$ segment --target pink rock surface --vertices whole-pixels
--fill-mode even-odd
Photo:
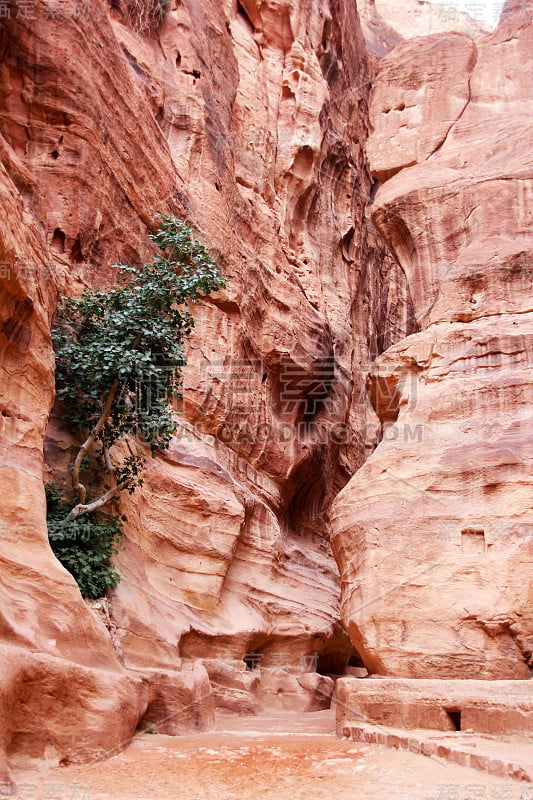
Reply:
[[[406,677],[528,678],[533,648],[533,517],[531,509],[532,439],[531,401],[533,328],[531,281],[532,164],[530,143],[533,4],[520,4],[507,3],[499,29],[478,47],[476,65],[462,79],[452,59],[442,74],[442,85],[456,86],[467,78],[471,97],[437,150],[431,151],[431,126],[422,134],[418,152],[404,153],[400,140],[390,140],[382,106],[398,107],[408,92],[408,77],[425,92],[430,51],[439,50],[468,52],[470,46],[458,36],[431,37],[400,45],[387,56],[373,92],[370,153],[380,153],[376,167],[381,176],[394,173],[377,191],[372,219],[402,265],[409,282],[420,332],[403,340],[378,358],[369,373],[369,391],[377,413],[386,425],[380,446],[338,497],[333,508],[333,545],[341,569],[343,618],[370,671]]]
[[[357,680],[349,678],[342,678],[336,684],[336,711],[338,732],[350,721],[366,722],[397,728],[472,732],[515,736],[519,738],[529,738],[533,722],[533,695],[527,681],[430,680],[383,679]]]
[[[372,447],[374,434],[351,435],[376,419],[363,391],[363,369],[384,341],[388,346],[409,331],[412,319],[405,279],[391,261],[368,222],[367,201],[371,181],[363,148],[367,135],[368,65],[354,3],[272,2],[186,2],[170,10],[160,28],[144,35],[136,33],[122,13],[103,2],[80,4],[41,2],[35,4],[35,17],[1,20],[0,143],[2,148],[0,245],[1,275],[2,464],[1,469],[2,641],[21,649],[11,686],[20,687],[20,675],[46,656],[73,687],[86,680],[99,715],[72,709],[59,676],[46,697],[31,695],[33,727],[43,732],[38,756],[52,746],[59,760],[77,758],[72,733],[87,726],[98,746],[115,745],[113,690],[128,685],[132,710],[123,718],[124,734],[133,732],[149,705],[175,709],[190,687],[172,684],[181,664],[198,658],[240,660],[250,651],[289,652],[295,659],[317,652],[330,668],[342,671],[353,649],[338,623],[338,571],[329,548],[326,514],[331,501]],[[57,563],[46,541],[43,480],[64,475],[72,443],[56,408],[48,425],[43,466],[43,439],[53,397],[53,359],[49,331],[58,293],[79,293],[84,286],[109,286],[117,277],[110,265],[118,261],[140,263],[149,257],[147,229],[159,211],[186,216],[219,260],[229,288],[194,309],[199,322],[190,346],[180,433],[167,455],[152,462],[143,489],[122,503],[126,545],[116,560],[123,579],[101,618],[83,602],[73,581]],[[14,726],[8,752],[33,754],[30,727],[19,737]],[[48,702],[55,706],[64,737],[47,727]],[[174,674],[154,688],[153,673]],[[244,706],[255,702],[251,684]]]
[[[68,0],[60,7],[38,1],[34,19],[2,19],[0,81],[0,242],[1,508],[0,641],[9,667],[2,675],[2,773],[18,758],[85,759],[117,749],[142,724],[165,725],[168,733],[207,727],[212,721],[213,704],[233,712],[255,710],[287,691],[298,709],[328,702],[332,678],[312,672],[271,680],[275,664],[310,659],[317,671],[339,675],[359,647],[369,668],[405,674],[461,674],[467,669],[485,677],[524,676],[530,652],[531,598],[527,600],[528,444],[526,401],[528,347],[529,171],[526,162],[531,6],[508,3],[500,29],[477,47],[458,33],[401,46],[398,70],[385,67],[373,93],[370,149],[375,176],[388,179],[375,196],[372,225],[367,202],[372,180],[365,153],[371,71],[353,1],[181,2],[152,32],[136,33],[122,12],[100,1],[80,6]],[[116,559],[122,582],[99,612],[83,602],[73,581],[55,560],[47,542],[42,478],[64,476],[73,443],[53,404],[53,359],[49,330],[58,295],[114,283],[116,261],[140,263],[150,256],[146,231],[159,210],[187,217],[219,260],[228,288],[196,306],[197,327],[190,343],[178,434],[167,453],[150,462],[143,488],[121,502],[125,544]],[[374,448],[381,421],[422,426],[428,439],[391,446],[386,437],[335,505],[335,549],[343,580],[343,612],[353,645],[339,624],[339,573],[329,546],[330,503]],[[432,588],[418,566],[435,566],[435,536],[427,536],[429,518],[447,535]],[[266,685],[241,667],[250,653],[262,657]],[[359,620],[359,605],[373,599],[376,585],[389,594]],[[488,443],[479,426],[491,412],[498,427]],[[401,491],[386,471],[391,465],[409,487]],[[402,266],[395,265],[375,233],[376,226]],[[428,58],[438,67],[435,79],[427,79]],[[420,88],[410,87],[401,64]],[[431,505],[445,493],[444,508]]]
[[[463,34],[435,35],[414,42],[409,41],[397,46],[380,64],[379,77],[373,90],[370,110],[373,133],[369,141],[367,150],[373,173],[377,180],[384,181],[404,168],[425,162],[443,143],[449,131],[463,113],[470,98],[469,78],[477,57],[477,49],[472,39]],[[431,64],[431,71],[420,68],[422,64]]]
[[[480,9],[471,4],[469,9],[473,16],[461,11],[453,6],[419,0],[358,0],[357,5],[367,48],[373,56],[382,57],[388,53],[393,46],[403,39],[410,39],[431,34],[453,31],[466,34],[475,39],[483,38],[488,32],[488,28],[476,19]]]
[[[68,661],[62,653],[59,657],[30,651],[25,647],[1,645],[2,679],[0,694],[0,706],[2,710],[2,747],[11,765],[33,766],[36,760],[48,760],[51,764],[98,760],[109,757],[124,748],[130,741],[147,702],[146,681],[115,670],[91,667]]]
[[[331,700],[335,683],[333,679],[327,676],[314,673],[309,673],[298,675],[286,673],[280,670],[267,670],[262,670],[261,681],[261,691],[262,699],[269,708],[297,711],[312,712],[327,709],[331,706]]]
[[[148,679],[148,690],[147,707],[138,727],[142,730],[149,729],[153,732],[175,735],[191,732],[208,730],[213,727],[215,706],[209,676],[204,666],[199,663],[192,663],[187,670],[173,671],[146,670],[142,675]]]

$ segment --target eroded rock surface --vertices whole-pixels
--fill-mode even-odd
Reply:
[[[333,676],[362,666],[356,647],[371,671],[410,675],[525,677],[531,653],[529,470],[531,427],[526,405],[530,383],[530,165],[525,154],[530,97],[531,4],[508,3],[500,29],[477,46],[462,34],[438,35],[400,47],[386,59],[372,99],[371,175],[365,155],[371,73],[353,0],[260,0],[184,2],[171,8],[159,29],[139,35],[116,3],[43,0],[35,5],[35,18],[3,19],[0,31],[0,198],[0,306],[2,561],[0,648],[4,655],[0,779],[8,778],[8,762],[37,758],[68,762],[100,757],[121,747],[140,725],[175,733],[210,726],[215,706],[229,712],[256,711],[266,702],[284,708],[315,709],[329,704]],[[71,434],[53,410],[53,359],[49,330],[58,295],[115,282],[114,262],[141,263],[150,256],[146,233],[158,211],[187,217],[219,260],[228,288],[198,305],[179,413],[180,429],[167,453],[150,462],[143,488],[120,503],[126,538],[116,560],[122,582],[99,612],[83,602],[73,581],[55,560],[47,542],[43,478],[63,477],[71,455]],[[339,575],[328,541],[328,514],[332,500],[359,468],[335,505],[335,552],[343,574],[343,611],[351,642],[339,624]],[[394,265],[369,222],[368,199],[373,178],[382,182],[374,201],[373,222],[402,266]],[[366,466],[383,423],[392,425]]]
[[[531,509],[532,437],[531,399],[533,338],[532,279],[532,164],[530,139],[533,24],[533,4],[508,2],[497,31],[476,48],[457,35],[433,36],[400,45],[386,57],[373,92],[369,149],[372,169],[386,182],[377,190],[372,218],[406,272],[420,330],[378,357],[368,379],[373,404],[385,427],[380,445],[334,503],[333,542],[343,581],[343,618],[368,668],[382,674],[410,677],[493,678],[528,678],[533,648],[533,517]],[[447,104],[442,104],[427,71],[432,55],[444,51],[458,56],[442,66],[441,87],[447,86]],[[439,145],[441,114],[448,114],[457,98],[457,107],[446,124],[451,126]],[[418,141],[409,133],[416,114],[423,123]],[[399,135],[390,139],[393,113]],[[411,99],[416,85],[420,94],[418,105]]]
[[[50,687],[47,694],[32,693],[25,722],[8,710],[3,744],[7,753],[68,759],[89,757],[95,747],[112,748],[160,711],[172,717],[183,703],[203,701],[206,678],[191,679],[196,659],[206,659],[218,704],[238,710],[256,706],[258,677],[224,667],[256,652],[268,664],[304,662],[302,694],[315,695],[316,671],[342,673],[354,649],[338,623],[338,572],[329,548],[326,519],[329,504],[373,446],[377,423],[364,391],[364,373],[371,358],[413,329],[406,282],[367,223],[370,178],[365,155],[369,71],[354,2],[180,2],[157,30],[141,37],[116,7],[113,11],[102,0],[85,4],[49,0],[36,3],[34,15],[1,20],[0,118],[2,218],[0,222],[2,419],[2,641],[18,650],[7,690],[18,704],[25,670]],[[197,328],[191,343],[180,416],[181,431],[167,454],[151,462],[143,488],[120,506],[126,534],[117,562],[122,581],[101,618],[84,604],[73,581],[56,562],[46,540],[42,442],[53,397],[53,360],[49,331],[58,293],[77,293],[85,286],[110,286],[116,278],[113,262],[142,263],[149,255],[147,231],[159,211],[188,217],[218,259],[229,288],[196,307]],[[69,462],[71,439],[56,410],[47,429],[45,477],[62,477]],[[65,685],[87,685],[88,705],[73,711],[77,690],[62,698]],[[119,730],[114,730],[119,692],[132,705]],[[190,724],[209,724],[211,695]],[[72,735],[77,728],[94,731],[85,743]],[[56,723],[70,735],[53,732]]]
[[[364,36],[369,52],[375,57],[384,57],[400,40],[453,31],[466,34],[474,39],[483,38],[488,32],[488,28],[477,19],[480,9],[471,3],[470,10],[473,16],[459,10],[452,6],[424,0],[358,0],[357,4]]]
[[[465,731],[529,739],[533,720],[533,699],[529,684],[524,681],[439,680],[433,679],[415,680],[391,678],[362,681],[343,677],[337,684],[336,701],[337,729],[341,734],[345,723],[350,721],[367,722],[398,728],[452,731]]]

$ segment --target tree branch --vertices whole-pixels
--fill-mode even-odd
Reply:
[[[115,379],[112,385],[103,410],[101,415],[95,427],[80,449],[75,460],[72,475],[72,486],[78,495],[79,503],[84,504],[86,497],[86,489],[84,485],[80,483],[79,474],[82,462],[84,457],[100,432],[104,426],[109,416],[119,383],[118,379]]]
[[[114,471],[110,455],[109,447],[103,446],[103,455],[106,468],[113,478],[114,480]]]
[[[80,482],[79,477],[80,470],[83,459],[107,421],[119,386],[119,381],[117,377],[111,386],[103,411],[95,427],[80,449],[75,460],[72,475],[72,487],[78,494],[79,505],[84,505],[86,498],[86,487]],[[141,340],[143,333],[139,332],[131,344],[130,349],[137,347]]]
[[[123,481],[123,482],[111,487],[104,495],[88,504],[78,503],[68,514],[67,519],[71,518],[75,518],[85,513],[90,513],[102,507],[109,502],[112,498],[123,490],[128,487],[130,481]]]

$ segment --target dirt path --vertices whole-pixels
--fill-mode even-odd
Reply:
[[[404,751],[389,750],[375,745],[363,745],[335,738],[333,712],[327,711],[310,714],[281,713],[239,718],[221,718],[215,732],[179,737],[144,734],[137,736],[124,752],[98,764],[18,772],[14,776],[18,783],[20,800],[220,800],[395,800],[533,800],[533,785],[496,778],[475,771]]]

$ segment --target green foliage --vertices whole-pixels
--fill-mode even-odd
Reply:
[[[152,455],[167,448],[177,425],[169,401],[181,397],[180,374],[186,363],[185,344],[193,329],[194,320],[188,309],[189,304],[225,285],[217,266],[205,247],[193,239],[191,229],[185,222],[174,217],[160,216],[159,229],[149,237],[160,250],[152,262],[139,268],[121,264],[115,265],[122,283],[107,291],[85,290],[80,298],[65,298],[59,305],[52,335],[56,356],[56,396],[65,408],[64,418],[72,428],[86,437],[72,468],[72,487],[79,500],[73,509],[49,492],[48,509],[50,542],[58,558],[76,578],[85,597],[98,597],[118,582],[118,576],[108,562],[121,530],[117,517],[99,523],[92,513],[126,490],[131,493],[140,483],[145,460],[132,452],[117,466],[112,465],[109,449],[125,435],[136,435],[151,447]],[[89,503],[86,488],[79,480],[82,469],[93,486],[101,487],[103,473],[109,473],[112,488]]]
[[[116,586],[120,577],[110,562],[110,557],[118,552],[115,546],[122,535],[122,528],[118,517],[114,516],[104,521],[98,521],[92,513],[73,518],[67,518],[70,508],[62,499],[56,486],[46,486],[47,504],[47,520],[49,541],[56,557],[73,576],[77,582],[83,597],[91,599],[102,597],[108,588]]]
[[[162,252],[153,262],[138,269],[127,265],[116,265],[123,275],[129,276],[124,284],[108,291],[84,291],[80,299],[66,298],[59,307],[53,338],[56,354],[57,397],[68,409],[65,417],[74,429],[91,432],[100,417],[114,380],[118,385],[109,416],[96,441],[108,448],[126,434],[139,434],[151,447],[153,453],[167,447],[176,428],[169,405],[171,399],[181,396],[178,377],[186,362],[184,345],[195,323],[187,308],[189,303],[224,286],[218,268],[206,249],[192,238],[190,227],[180,219],[162,216],[159,231],[150,237]],[[143,459],[132,457],[121,466],[121,480],[130,479],[129,490],[133,490],[144,465]]]

